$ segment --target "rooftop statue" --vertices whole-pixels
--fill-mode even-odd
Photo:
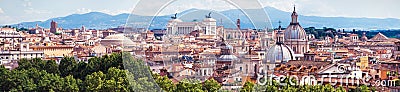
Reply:
[[[171,17],[171,19],[177,19],[177,13],[175,13],[174,16]]]
[[[211,12],[209,12],[207,16],[206,14],[206,18],[211,18]]]

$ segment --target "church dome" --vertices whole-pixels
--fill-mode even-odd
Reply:
[[[272,63],[286,61],[286,62],[290,60],[293,60],[294,56],[293,57],[293,52],[287,45],[281,44],[277,44],[268,49],[266,56],[266,58],[267,62],[271,62]]]
[[[113,34],[115,35],[110,35],[106,37],[103,39],[101,39],[100,43],[105,46],[114,45],[123,45],[127,46],[134,45],[135,43],[123,34]]]
[[[117,40],[117,39],[121,40],[127,38],[123,35],[125,34],[113,34],[115,35],[110,35],[104,38],[105,39],[112,39]]]
[[[290,24],[285,30],[285,38],[288,39],[306,39],[306,33],[304,29],[298,24]]]
[[[301,27],[298,21],[298,15],[295,10],[295,6],[294,9],[294,10],[291,16],[292,19],[289,26],[285,29],[285,39],[306,39],[306,34],[305,30]]]

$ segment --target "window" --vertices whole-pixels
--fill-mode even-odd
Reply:
[[[296,52],[297,52],[296,47],[293,47],[293,51]]]

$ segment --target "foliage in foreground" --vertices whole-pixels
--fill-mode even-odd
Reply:
[[[177,83],[173,83],[172,80],[165,76],[160,76],[157,74],[151,74],[149,67],[144,64],[142,60],[134,59],[131,55],[124,53],[114,53],[114,54],[101,57],[96,57],[91,59],[87,62],[77,62],[71,57],[66,57],[61,60],[60,64],[56,64],[55,61],[49,60],[33,59],[29,60],[25,59],[20,60],[18,69],[8,70],[2,66],[0,68],[0,91],[41,91],[73,92],[84,91],[104,91],[108,92],[121,91],[125,92],[129,91],[140,92],[159,92],[163,90],[167,92],[205,92],[228,91],[226,90],[221,90],[221,85],[213,79],[206,80],[202,84],[201,81],[185,79]],[[303,86],[295,85],[290,85],[282,86],[277,81],[273,80],[264,85],[258,85],[251,82],[246,82],[240,90],[242,92],[270,92],[285,91],[293,92],[297,91],[306,92],[324,92],[329,91],[342,92],[346,92],[343,87],[339,87],[335,88],[330,85],[301,85]],[[366,86],[361,86],[357,88],[349,91],[364,92],[369,92],[370,89]],[[288,84],[290,80],[285,80],[281,82]]]
[[[133,57],[126,53],[115,53],[111,55],[106,55],[102,57],[98,57],[92,58],[87,62],[78,62],[72,57],[66,57],[61,60],[59,65],[55,63],[57,62],[51,60],[31,59],[32,60],[22,59],[18,62],[19,67],[13,70],[8,70],[2,66],[0,68],[0,91],[16,91],[20,92],[25,91],[48,91],[67,92],[90,91],[105,91],[109,92],[116,91],[146,91],[150,88],[155,87],[155,83],[151,79],[153,78],[147,78],[150,73],[147,66],[145,66],[141,60],[133,59]],[[130,68],[124,69],[124,63],[130,67],[134,68]],[[134,73],[132,71],[135,69]]]
[[[155,79],[155,80],[159,87],[163,90],[167,92],[214,92],[218,91],[222,87],[217,81],[213,79],[209,79],[205,81],[202,83],[199,81],[195,79],[184,79],[181,81],[175,84],[166,76],[161,76],[157,74],[153,74],[153,76]]]

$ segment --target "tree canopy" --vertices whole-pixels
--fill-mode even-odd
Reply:
[[[100,57],[95,57],[88,60],[88,62],[78,62],[72,57],[64,57],[58,65],[54,60],[43,60],[38,58],[32,59],[22,59],[18,62],[19,67],[13,70],[7,70],[4,66],[0,66],[0,91],[36,91],[69,92],[90,91],[123,92],[131,91],[138,92],[158,92],[162,91],[171,92],[221,92],[227,90],[221,90],[222,85],[215,80],[211,78],[202,82],[194,79],[184,79],[178,82],[174,82],[166,76],[161,76],[157,74],[153,74],[150,69],[142,60],[133,58],[129,53],[113,53],[113,54]],[[324,91],[347,92],[343,87],[334,87],[330,85],[297,85],[297,83],[291,80],[294,85],[290,84],[288,78],[279,82],[275,80],[261,80],[266,81],[266,85],[261,85],[246,81],[240,91],[243,92],[266,92],[286,91],[293,92],[297,91],[308,92],[326,92]],[[353,91],[358,91],[367,92],[374,89],[364,85],[352,90]],[[289,85],[282,85],[279,83],[284,83]]]
[[[93,91],[103,91],[112,92],[116,91],[120,92],[121,91],[125,92],[130,91],[147,91],[151,87],[156,87],[155,82],[152,82],[152,78],[148,76],[143,76],[143,74],[150,74],[148,66],[145,66],[142,61],[138,59],[134,59],[130,54],[126,53],[113,53],[113,54],[100,57],[96,57],[92,58],[87,62],[78,62],[72,57],[65,57],[61,60],[59,64],[52,60],[43,60],[38,58],[32,59],[21,59],[18,63],[19,67],[13,70],[9,70],[2,66],[0,68],[0,91],[41,91],[64,92]],[[129,68],[125,69],[123,63],[125,63],[136,68]],[[129,58],[124,60],[123,58]]]

